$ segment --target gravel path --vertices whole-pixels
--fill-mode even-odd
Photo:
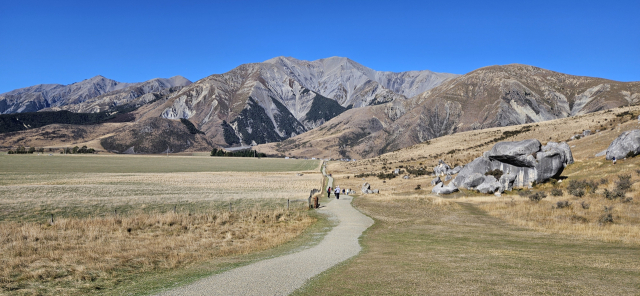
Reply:
[[[352,197],[344,196],[338,200],[334,199],[318,211],[329,215],[339,220],[339,224],[332,229],[319,244],[311,248],[295,253],[261,261],[200,280],[192,284],[166,292],[159,295],[288,295],[303,285],[306,281],[333,266],[359,253],[361,249],[358,240],[363,231],[373,224],[373,220],[354,209],[351,205]],[[329,177],[329,186],[333,184],[333,178]]]

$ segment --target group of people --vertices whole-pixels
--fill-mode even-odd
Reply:
[[[339,184],[336,188],[332,189],[331,187],[327,187],[327,198],[330,198],[331,191],[332,193],[333,191],[336,198],[337,199],[339,199],[340,193],[345,193],[345,191],[344,189],[340,189]]]

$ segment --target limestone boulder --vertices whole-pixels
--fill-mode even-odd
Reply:
[[[485,177],[484,174],[477,173],[473,173],[467,177],[461,185],[460,187],[467,189],[474,189],[485,181]]]
[[[442,182],[437,185],[432,189],[432,193],[439,194],[450,194],[455,192],[458,191],[458,188],[453,185],[451,181],[447,186],[444,186]]]
[[[640,154],[640,129],[633,130],[624,132],[617,138],[611,143],[607,150],[606,155],[606,159],[610,160],[614,157],[617,159],[621,159],[626,158],[630,151],[636,154]]]
[[[531,139],[517,142],[500,142],[494,145],[492,149],[487,154],[488,160],[495,160],[504,163],[520,167],[535,167],[535,158],[533,154],[541,150],[541,143],[536,139]]]
[[[439,164],[435,167],[434,168],[434,174],[437,176],[442,176],[448,173],[446,172],[449,171],[451,169],[449,165],[446,164],[443,160],[439,160]]]
[[[517,176],[517,175],[509,173],[507,174],[503,174],[500,178],[499,182],[504,191],[511,191],[513,188],[514,182]]]
[[[465,167],[461,169],[457,176],[452,182],[454,186],[459,187],[465,187],[461,185],[470,175],[475,174],[479,174],[483,175],[491,169],[491,161],[486,158],[482,156],[475,159],[470,163],[465,166]]]
[[[481,184],[476,187],[476,190],[482,193],[486,194],[493,193],[497,191],[503,191],[505,190],[501,190],[501,185],[498,181],[494,176],[485,176],[484,180]]]
[[[443,182],[441,180],[440,178],[441,177],[437,177],[431,181],[431,185],[436,185]]]

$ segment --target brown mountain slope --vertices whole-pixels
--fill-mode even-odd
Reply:
[[[485,67],[448,81],[439,86],[406,101],[395,101],[383,105],[366,107],[368,113],[360,115],[346,113],[326,123],[327,127],[323,130],[317,129],[290,139],[280,145],[268,144],[259,147],[268,153],[272,151],[289,154],[293,156],[314,156],[299,148],[302,143],[317,143],[316,149],[323,152],[320,156],[339,158],[344,157],[360,158],[371,157],[406,147],[442,136],[465,131],[540,122],[584,114],[621,106],[634,105],[640,102],[640,82],[619,82],[605,79],[568,75],[531,66],[514,64],[513,65]],[[344,132],[357,130],[361,127],[367,128],[366,124],[371,118],[386,119],[381,121],[384,128],[373,132],[345,146],[339,144]],[[356,130],[352,125],[359,126]]]

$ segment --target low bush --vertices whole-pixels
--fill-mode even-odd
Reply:
[[[537,193],[531,194],[529,197],[530,200],[534,202],[538,202],[543,199],[547,197],[545,192],[537,192]]]
[[[606,213],[608,214],[605,214],[598,219],[599,223],[602,224],[614,223],[613,215],[610,213]]]
[[[588,209],[590,208],[590,204],[585,201],[583,201],[582,200],[581,205],[583,209]]]
[[[580,197],[584,195],[585,192],[594,193],[595,193],[599,185],[598,183],[594,181],[580,180],[571,180],[568,185],[567,188],[570,194]],[[582,191],[582,195],[578,196],[572,192],[579,193],[580,191]]]
[[[570,190],[569,193],[574,196],[578,197],[582,197],[586,194],[585,193],[583,189],[573,189],[575,190]]]
[[[561,189],[557,188],[553,188],[551,191],[551,195],[554,196],[561,196],[563,195],[563,191]]]
[[[421,189],[421,185],[419,184],[415,186],[417,187],[413,188],[416,190],[420,190]]]
[[[501,180],[500,179],[503,174],[503,171],[499,169],[493,169],[495,170],[491,170],[485,173],[485,176],[494,176],[497,180]]]
[[[556,204],[557,208],[559,208],[560,209],[569,207],[572,204],[568,201],[558,201]]]
[[[610,191],[607,189],[605,189],[603,193],[603,194],[605,198],[610,200],[614,200],[618,198],[622,198],[626,195],[625,194],[624,192],[617,189],[612,191]]]
[[[616,183],[616,189],[625,193],[631,189],[632,184],[631,179],[631,175],[622,175],[618,176],[619,179]]]

